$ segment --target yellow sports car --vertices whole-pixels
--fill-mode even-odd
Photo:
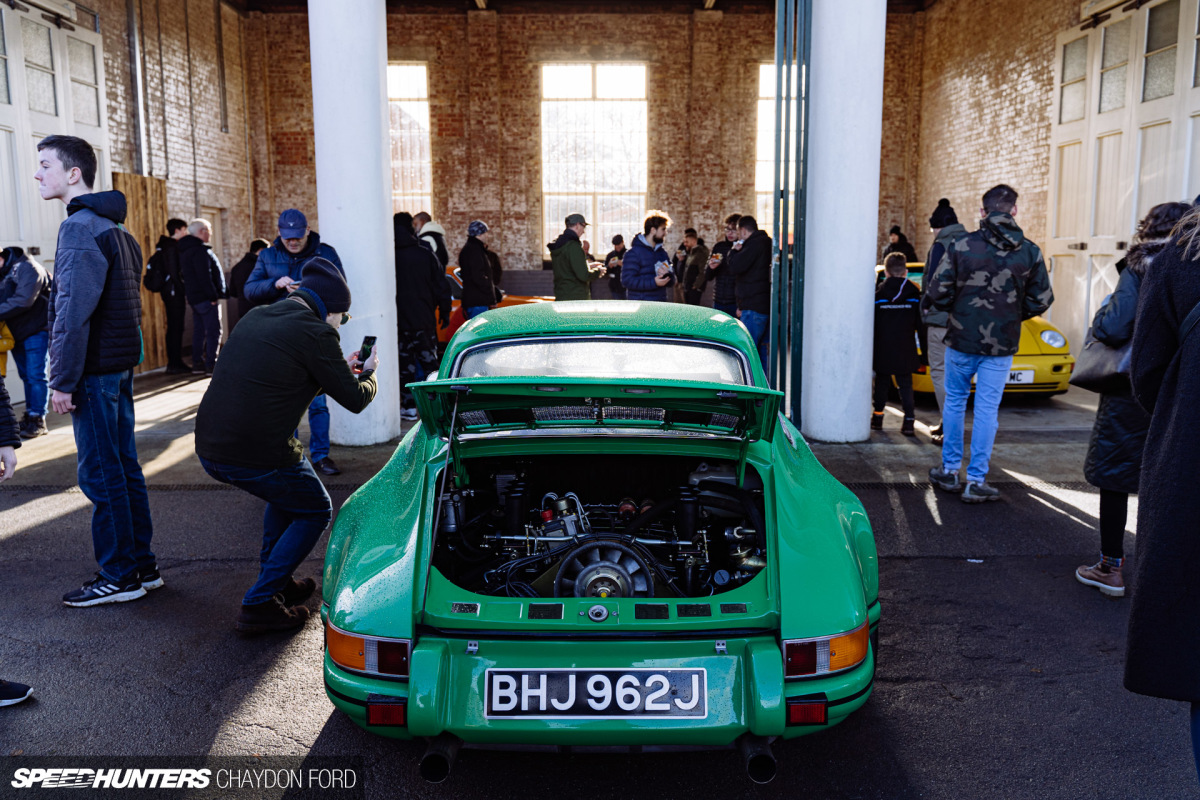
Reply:
[[[1024,321],[1018,351],[1014,358],[1005,393],[1042,395],[1047,396],[1064,393],[1068,390],[1068,382],[1075,365],[1075,358],[1071,355],[1065,335],[1040,315]],[[933,385],[926,366],[922,366],[913,377],[913,391],[933,393]],[[909,279],[921,286],[925,265],[919,262],[908,263]],[[877,276],[882,276],[882,265],[876,267]]]

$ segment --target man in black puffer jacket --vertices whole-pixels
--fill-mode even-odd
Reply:
[[[438,369],[436,308],[443,329],[448,327],[451,310],[451,294],[445,273],[436,256],[418,242],[413,229],[413,217],[405,211],[393,216],[394,234],[398,343],[401,389],[401,416],[410,421],[418,416],[412,392],[407,385]]]
[[[750,333],[756,343],[764,369],[768,369],[768,359],[770,335],[769,325],[770,319],[772,242],[770,237],[758,228],[756,220],[752,216],[743,215],[738,222],[740,239],[734,243],[727,257],[728,267],[735,277],[735,289],[738,317]]]
[[[142,359],[140,282],[143,262],[139,244],[122,226],[126,213],[126,199],[119,191],[92,193],[97,165],[96,153],[86,141],[77,137],[53,135],[38,142],[38,169],[35,175],[42,199],[64,201],[68,216],[59,228],[55,262],[55,279],[49,307],[51,405],[58,414],[72,413],[81,490],[93,502],[92,529],[94,551],[100,566],[95,578],[63,596],[65,605],[80,607],[134,600],[163,585],[151,548],[152,528],[147,492],[134,441],[133,369]]]
[[[193,309],[192,372],[212,375],[221,338],[221,313],[220,300],[226,296],[223,270],[218,258],[209,245],[212,229],[209,220],[198,218],[188,223],[188,234],[180,239],[177,248],[179,270],[182,275],[188,303]]]

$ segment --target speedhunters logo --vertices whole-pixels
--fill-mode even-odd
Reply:
[[[151,800],[185,798],[195,800],[230,800],[284,796],[298,800],[364,800],[363,761],[358,757],[302,756],[275,756],[139,757],[126,756],[40,757],[16,756],[2,759],[4,769],[0,771],[0,798],[35,798],[48,792],[53,796]]]
[[[11,786],[18,789],[37,788],[144,789],[203,789],[209,786],[213,773],[208,769],[118,769],[57,768],[39,769],[20,768],[15,771]]]

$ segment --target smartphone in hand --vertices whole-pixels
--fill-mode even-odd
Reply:
[[[359,370],[363,367],[370,357],[376,344],[377,337],[373,336],[365,336],[359,351]]]

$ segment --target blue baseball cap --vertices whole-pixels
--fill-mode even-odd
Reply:
[[[305,237],[308,227],[307,219],[304,214],[296,209],[288,209],[281,213],[278,223],[279,234],[282,239],[296,239]]]

